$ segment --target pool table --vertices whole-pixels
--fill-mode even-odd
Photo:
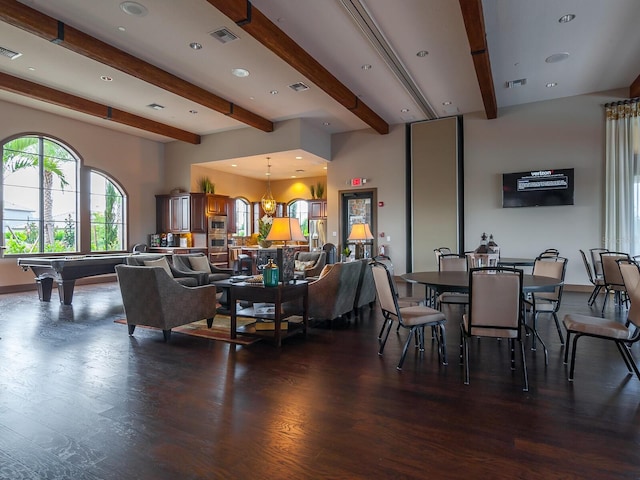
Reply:
[[[126,263],[126,259],[132,253],[124,253],[120,254],[88,255],[80,255],[48,257],[18,258],[17,263],[25,272],[30,268],[36,276],[38,291],[40,301],[50,301],[53,283],[55,279],[58,289],[60,302],[66,305],[71,305],[75,283],[76,279],[87,277],[115,273],[115,265]]]

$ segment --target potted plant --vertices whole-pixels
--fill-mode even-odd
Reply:
[[[273,218],[269,215],[265,215],[259,219],[259,229],[258,242],[261,247],[266,248],[270,247],[272,242],[266,240],[270,230],[273,222]]]
[[[310,191],[311,199],[315,199],[315,187],[314,185],[310,185]]]
[[[199,186],[203,193],[215,194],[215,185],[210,181],[209,177],[202,177],[199,181]]]
[[[316,186],[316,194],[318,199],[323,199],[324,197],[324,192],[325,186],[323,183],[319,182],[318,182]]]
[[[347,245],[342,251],[341,253],[342,257],[342,262],[344,262],[348,259],[350,258],[351,252],[350,248]]]

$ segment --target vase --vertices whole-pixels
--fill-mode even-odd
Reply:
[[[259,240],[259,246],[263,248],[269,248],[272,244],[272,242],[271,241],[263,240]]]

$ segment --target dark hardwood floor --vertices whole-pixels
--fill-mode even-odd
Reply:
[[[383,357],[377,355],[380,320],[378,309],[363,312],[361,319],[339,329],[312,328],[308,338],[293,337],[285,340],[281,350],[264,341],[245,347],[176,334],[166,345],[160,332],[139,328],[131,338],[125,326],[113,322],[124,315],[116,283],[77,287],[72,306],[39,302],[35,292],[0,295],[0,479],[402,479],[417,478],[488,479],[640,479],[640,381],[629,374],[614,344],[593,339],[581,339],[574,383],[568,382],[559,339],[551,321],[541,321],[541,333],[549,346],[550,362],[545,367],[542,351],[527,351],[531,390],[523,393],[521,370],[511,371],[506,343],[488,339],[472,342],[471,385],[464,386],[458,358],[459,329],[454,321],[447,324],[448,367],[440,365],[430,344],[422,357],[411,349],[401,373],[395,369],[406,333],[392,334]],[[585,294],[565,293],[562,311],[590,313]],[[624,318],[625,311],[608,304],[606,315]]]

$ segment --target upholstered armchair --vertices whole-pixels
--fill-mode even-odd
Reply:
[[[310,252],[297,251],[294,257],[295,267],[294,273],[298,278],[318,277],[326,263],[326,251]]]
[[[310,283],[308,289],[309,317],[314,320],[321,320],[330,321],[342,316],[348,315],[353,311],[362,267],[361,262],[333,263],[330,269],[316,280]]]
[[[189,273],[179,271],[172,265],[168,261],[166,256],[161,254],[156,255],[150,254],[142,254],[138,255],[131,255],[127,257],[126,264],[133,266],[154,266],[163,268],[177,283],[189,287],[194,287],[203,283],[200,279],[202,275],[194,272]]]
[[[206,255],[202,253],[192,253],[188,254],[174,254],[173,259],[174,267],[183,274],[200,274],[201,284],[205,285],[219,280],[223,280],[231,277],[233,273],[233,269],[229,268],[220,268],[210,263]]]
[[[122,264],[115,267],[123,302],[129,334],[133,335],[136,325],[145,325],[162,329],[165,341],[169,341],[172,328],[206,318],[210,326],[216,313],[216,287],[212,285],[193,287],[187,287],[178,283],[161,267],[132,266]]]

